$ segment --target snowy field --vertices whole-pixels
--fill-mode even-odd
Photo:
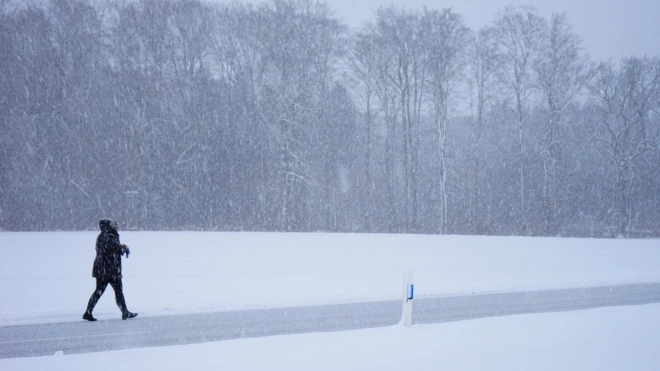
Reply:
[[[660,246],[657,240],[621,240],[398,235],[164,232],[120,232],[122,242],[131,246],[131,257],[124,260],[124,289],[129,309],[143,316],[400,299],[404,270],[414,271],[416,297],[611,285],[631,283],[660,282]],[[102,353],[0,360],[1,370],[26,369],[116,369],[184,369],[383,370],[407,368],[418,370],[506,370],[517,369],[544,370],[659,370],[660,358],[655,350],[660,342],[660,304],[493,318],[432,325],[417,325],[410,329],[394,327],[342,332],[281,336],[172,347],[136,349]],[[51,233],[0,233],[0,325],[79,321],[95,284],[91,274],[96,232],[55,232]],[[93,312],[100,321],[120,318],[110,287]]]

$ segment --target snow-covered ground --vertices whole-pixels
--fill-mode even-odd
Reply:
[[[619,240],[396,235],[161,232],[121,232],[121,241],[131,246],[131,257],[124,260],[124,287],[129,308],[143,316],[227,310],[400,299],[404,270],[414,271],[416,297],[651,282],[660,282],[660,246],[657,240]],[[334,333],[294,335],[203,344],[53,357],[0,360],[0,369],[80,369],[84,367],[135,369],[241,369],[330,370],[401,369],[548,370],[659,370],[660,359],[655,350],[660,341],[660,305],[647,305],[571,312],[527,315],[418,326],[409,329],[394,327]],[[95,284],[91,274],[96,232],[58,232],[54,233],[0,233],[0,325],[78,321]],[[101,320],[119,317],[110,287],[93,313]]]

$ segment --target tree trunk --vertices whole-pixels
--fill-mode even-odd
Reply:
[[[525,196],[525,166],[524,143],[523,123],[522,102],[522,98],[519,91],[516,95],[517,101],[518,126],[519,142],[519,154],[520,168],[519,173],[520,177],[519,181],[520,189],[520,220],[521,234],[526,235],[528,231],[526,215]]]

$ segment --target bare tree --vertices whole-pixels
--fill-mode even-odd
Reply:
[[[527,234],[529,228],[526,209],[526,181],[525,163],[527,159],[524,134],[524,127],[528,116],[527,100],[532,91],[534,86],[531,74],[531,68],[534,55],[538,49],[544,27],[544,20],[538,16],[535,8],[528,6],[521,6],[516,8],[506,7],[503,12],[498,14],[495,22],[494,35],[498,45],[501,61],[500,76],[503,83],[513,96],[516,104],[519,151],[520,228],[523,234]]]
[[[215,10],[218,21],[215,25],[213,50],[214,70],[227,84],[228,108],[218,120],[227,124],[223,127],[228,128],[231,151],[223,155],[223,148],[214,148],[215,158],[224,156],[231,165],[229,181],[233,198],[247,201],[244,210],[248,210],[254,215],[246,224],[269,224],[270,220],[274,219],[278,192],[272,185],[278,171],[272,166],[273,150],[268,141],[271,131],[263,125],[261,118],[264,114],[260,107],[260,96],[264,90],[266,70],[268,66],[268,59],[261,41],[260,25],[267,15],[256,10],[251,6],[236,2],[227,7],[223,6]],[[217,168],[216,162],[209,165]],[[218,137],[209,139],[218,141]]]
[[[281,186],[280,230],[289,230],[309,218],[305,211],[310,209],[305,206],[307,187],[318,187],[318,173],[312,163],[311,153],[316,139],[319,113],[323,111],[320,103],[328,88],[335,64],[339,61],[342,51],[340,35],[345,31],[333,17],[327,5],[318,1],[306,0],[275,0],[272,5],[262,6],[263,20],[260,44],[268,63],[263,98],[267,108],[263,117],[279,147]],[[326,198],[331,196],[326,188]]]
[[[381,70],[384,74],[382,83],[391,85],[397,93],[396,100],[396,105],[393,112],[398,111],[401,121],[402,167],[403,189],[403,230],[409,231],[415,223],[417,212],[417,173],[419,124],[420,120],[425,76],[425,69],[423,58],[422,38],[420,28],[420,17],[415,13],[396,8],[391,6],[377,10],[377,18],[375,29],[380,45],[388,56],[387,65]],[[395,141],[395,127],[391,127],[391,139]],[[394,148],[394,142],[389,146]]]
[[[62,100],[59,61],[52,56],[56,54],[56,48],[52,45],[53,31],[49,19],[44,9],[30,5],[23,9],[3,14],[0,39],[3,52],[1,57],[0,71],[2,86],[0,90],[0,129],[3,133],[0,137],[0,150],[3,156],[2,172],[0,176],[2,204],[2,215],[0,219],[9,228],[13,227],[44,228],[46,217],[39,218],[38,214],[49,215],[53,209],[52,200],[42,197],[35,197],[35,202],[25,202],[24,194],[47,194],[53,190],[49,181],[52,176],[53,151],[51,137],[59,132],[51,114]]]
[[[383,36],[383,24],[373,22],[365,25],[356,36],[358,51],[354,53],[350,63],[352,67],[354,76],[364,85],[368,84],[373,94],[373,111],[370,99],[369,109],[370,115],[369,121],[375,129],[384,126],[384,140],[381,161],[371,161],[375,169],[380,171],[371,172],[369,177],[375,179],[383,177],[384,182],[374,182],[374,192],[378,194],[380,184],[384,184],[384,190],[379,190],[385,195],[377,199],[382,199],[384,205],[382,218],[386,219],[384,230],[391,231],[400,230],[403,223],[401,219],[401,210],[404,205],[401,188],[399,165],[402,156],[399,156],[397,121],[402,108],[398,98],[398,89],[392,82],[390,77],[395,74],[394,70],[397,66],[396,55],[391,52],[388,39]],[[378,129],[372,132],[369,127],[367,136],[369,143],[373,134],[375,141],[372,151],[377,152]],[[380,219],[379,214],[373,214],[375,219]]]
[[[377,73],[377,58],[378,48],[373,37],[367,31],[363,30],[356,33],[352,39],[352,44],[348,54],[347,61],[352,74],[353,78],[357,83],[356,90],[357,103],[361,105],[364,112],[364,119],[366,144],[364,149],[365,153],[365,184],[363,200],[365,205],[364,210],[364,222],[368,230],[373,230],[372,219],[372,211],[375,200],[375,184],[372,172],[373,133],[375,124],[375,119],[377,112],[377,107],[375,107],[375,96]]]
[[[172,15],[170,20],[171,30],[171,36],[170,63],[179,83],[180,89],[185,92],[187,87],[198,75],[207,71],[204,65],[211,51],[212,43],[212,16],[211,8],[196,0],[177,0],[173,5]]]
[[[439,174],[438,185],[440,197],[440,209],[439,232],[445,235],[448,231],[448,206],[447,177],[448,173],[446,161],[447,141],[447,125],[449,121],[451,107],[455,105],[457,91],[461,82],[465,56],[464,51],[468,40],[469,30],[463,23],[461,16],[448,9],[441,11],[425,9],[422,24],[424,35],[424,49],[426,54],[425,65],[428,74],[427,83],[434,113],[433,115],[438,141],[438,152]]]
[[[559,189],[564,183],[558,173],[560,166],[562,141],[559,132],[559,126],[562,122],[564,109],[592,78],[594,69],[587,56],[582,51],[579,38],[572,30],[565,13],[552,15],[549,26],[545,33],[533,66],[539,86],[549,110],[549,119],[546,125],[542,151],[544,178],[543,186],[544,234],[549,235],[556,235],[559,230],[560,197],[561,193]]]
[[[642,155],[656,149],[660,143],[660,122],[649,119],[660,110],[660,58],[632,58],[622,59],[617,67],[611,62],[599,64],[594,84],[590,88],[596,99],[601,116],[599,120],[600,128],[595,138],[614,169],[615,177],[615,189],[616,235],[626,237],[630,234],[631,213],[631,193],[637,176],[635,175],[636,163]]]
[[[482,141],[484,116],[487,106],[490,101],[494,83],[493,78],[496,72],[500,67],[495,43],[493,39],[493,29],[490,27],[484,27],[470,37],[468,44],[469,82],[476,92],[475,142],[474,161],[475,161],[472,185],[473,190],[469,208],[469,222],[472,226],[472,232],[476,234],[477,224],[477,214],[476,210],[479,204],[480,186],[479,178],[480,174],[480,163],[482,159]]]

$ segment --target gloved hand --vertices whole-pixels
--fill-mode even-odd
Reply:
[[[126,256],[126,258],[128,258],[130,254],[130,251],[127,245],[123,244],[121,246],[122,251],[122,255],[125,254]]]

